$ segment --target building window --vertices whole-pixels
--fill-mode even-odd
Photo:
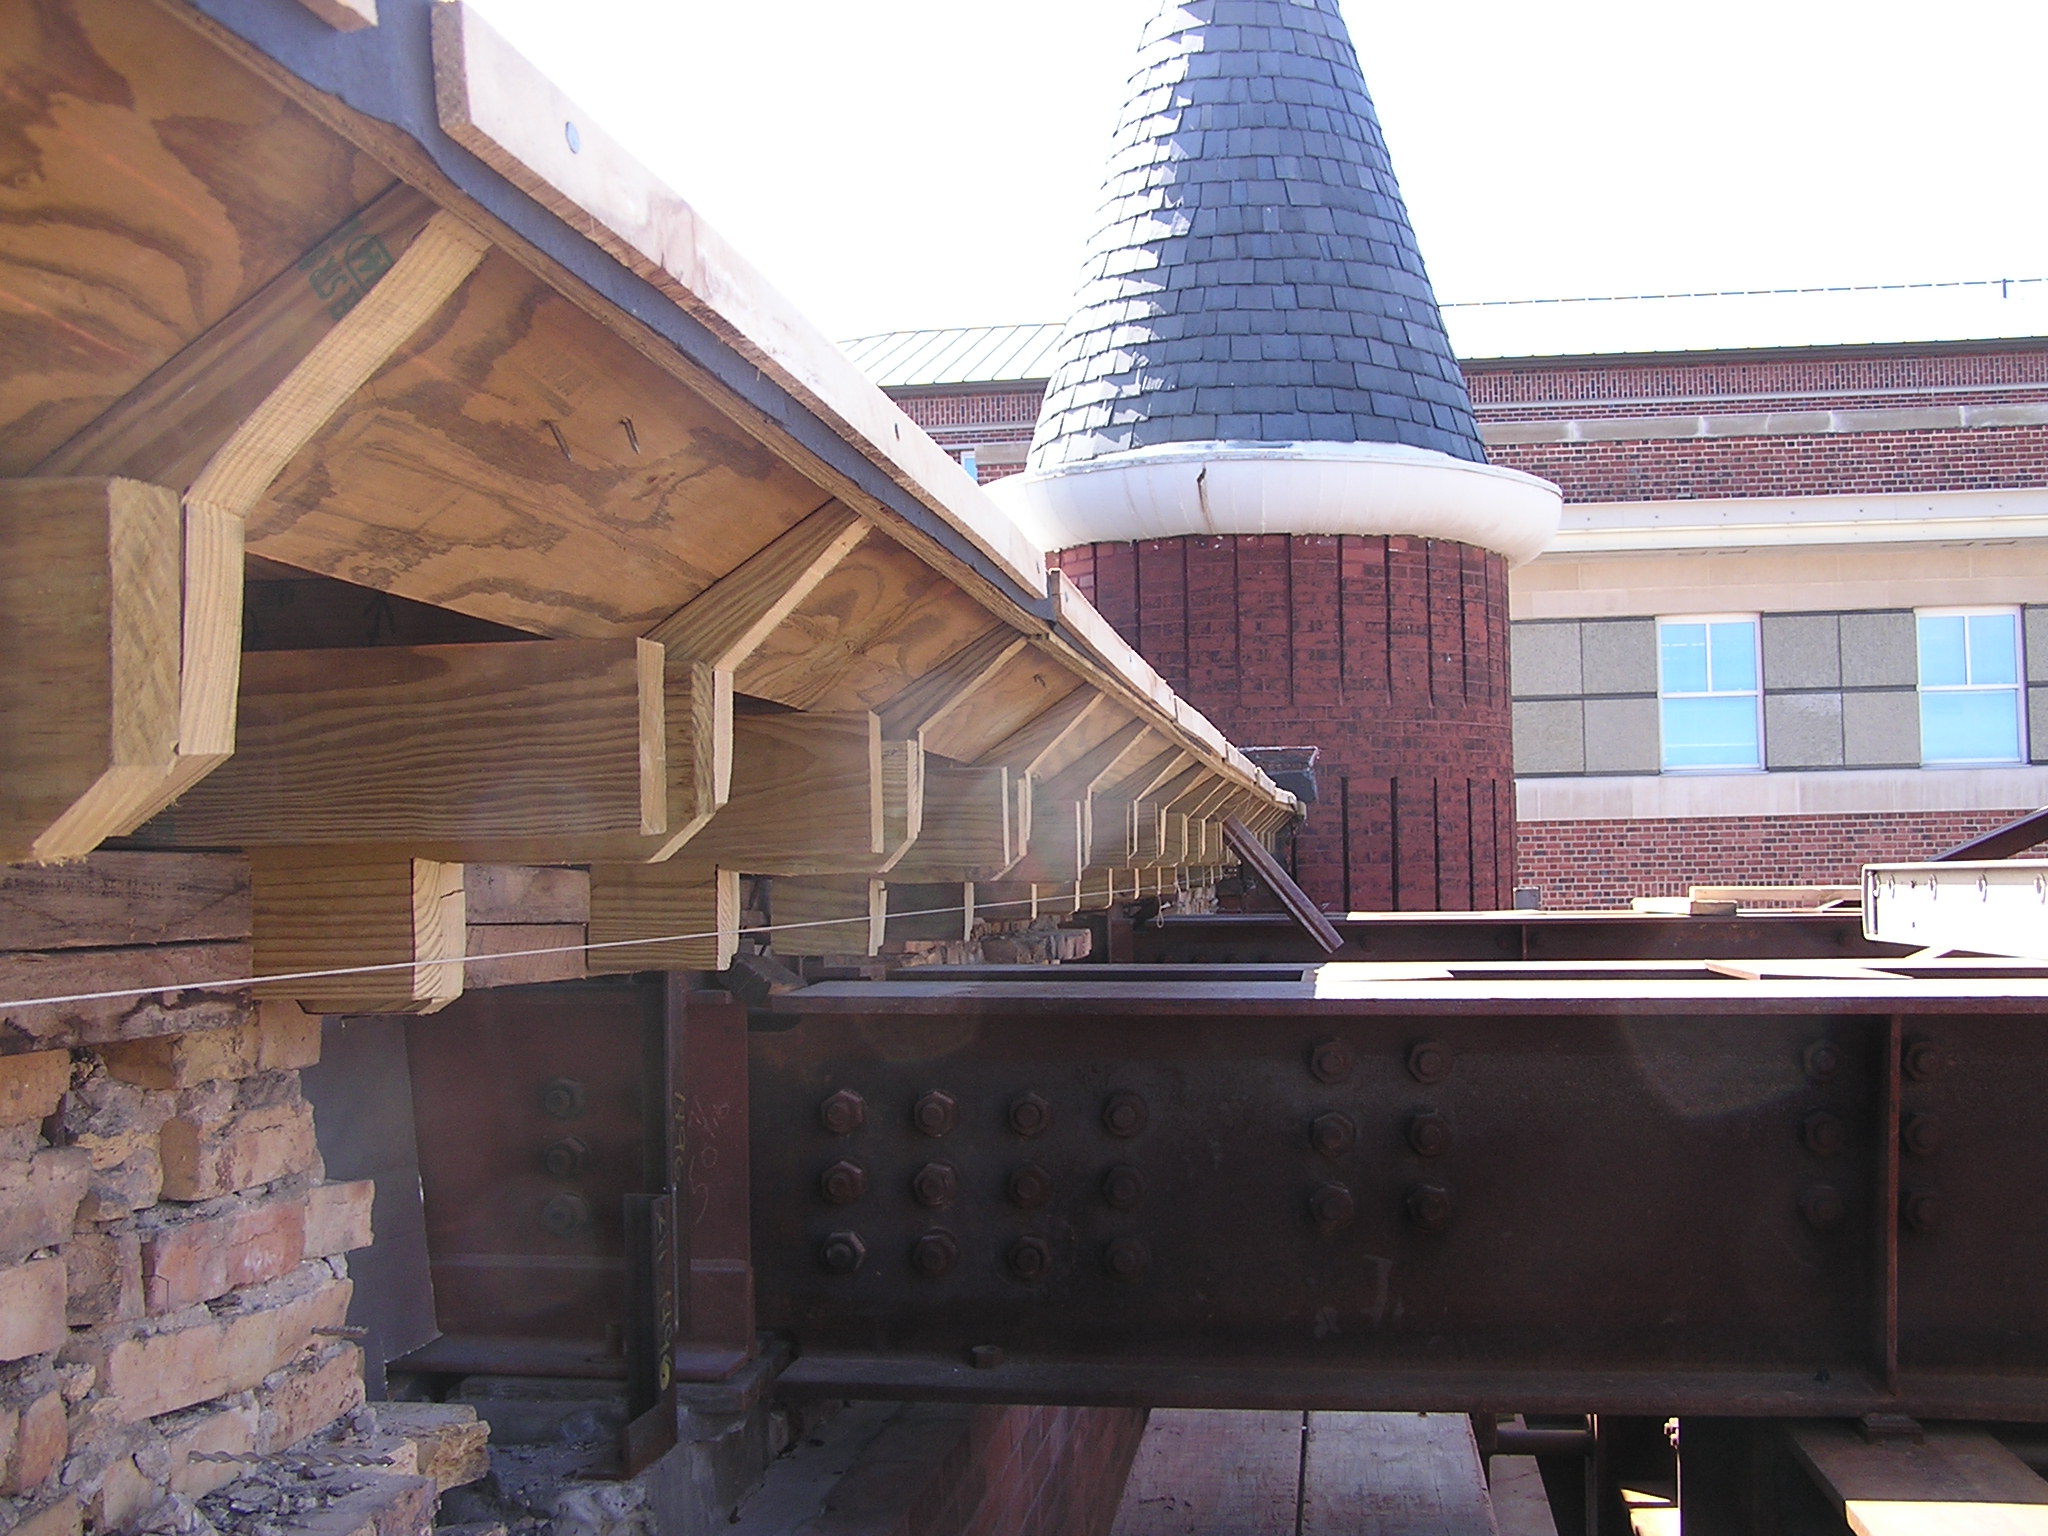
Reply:
[[[1658,620],[1661,763],[1665,771],[1758,769],[1762,766],[1757,621],[1753,615],[1662,619]]]
[[[1917,615],[1922,762],[1926,764],[2016,763],[2023,759],[2018,613],[2014,609],[1921,611]]]

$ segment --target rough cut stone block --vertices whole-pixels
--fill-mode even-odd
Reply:
[[[22,1513],[8,1536],[79,1536],[83,1526],[83,1510],[76,1497],[65,1494],[47,1500]]]
[[[62,1358],[94,1367],[100,1389],[116,1422],[129,1423],[254,1387],[313,1342],[313,1329],[343,1326],[352,1287],[323,1264],[309,1262],[289,1276],[236,1293],[237,1306],[216,1314],[202,1306],[169,1316],[87,1330],[72,1336]]]
[[[134,1230],[104,1231],[87,1229],[73,1234],[65,1240],[61,1252],[67,1271],[67,1320],[71,1327],[87,1327],[139,1318],[144,1311],[140,1237]]]
[[[260,1417],[252,1394],[245,1394],[165,1416],[153,1422],[170,1457],[170,1487],[174,1493],[195,1500],[242,1475],[238,1463],[198,1459],[193,1457],[248,1456],[256,1450]]]
[[[206,1200],[307,1171],[314,1166],[316,1151],[311,1107],[302,1101],[235,1111],[220,1121],[176,1116],[166,1122],[159,1141],[163,1163],[163,1196],[188,1201]]]
[[[11,1124],[42,1119],[54,1113],[69,1084],[71,1065],[69,1051],[57,1050],[0,1056],[0,1124]]]
[[[251,1203],[242,1202],[176,1219],[163,1213],[145,1227],[141,1248],[142,1289],[150,1314],[165,1314],[218,1297],[240,1286],[260,1284],[294,1270],[305,1256],[306,1197],[298,1195]]]
[[[8,1394],[19,1399],[0,1405],[0,1495],[16,1497],[38,1493],[60,1469],[68,1448],[67,1414],[62,1394],[43,1371],[43,1388]]]
[[[376,1412],[379,1430],[409,1439],[415,1446],[419,1473],[434,1478],[439,1493],[478,1480],[489,1472],[489,1426],[469,1404],[394,1402],[377,1404]]]
[[[65,1264],[59,1257],[31,1260],[0,1271],[0,1362],[58,1350],[69,1337],[66,1321],[66,1287]]]
[[[320,1505],[311,1512],[268,1517],[264,1523],[279,1536],[430,1536],[437,1497],[434,1481],[424,1477],[356,1472],[334,1477],[332,1491],[324,1491]]]
[[[369,1246],[372,1241],[372,1211],[375,1182],[367,1179],[316,1185],[309,1191],[305,1224],[305,1252],[307,1257],[328,1257]]]
[[[118,1043],[104,1048],[108,1073],[119,1080],[154,1090],[184,1089],[215,1080],[238,1080],[261,1072],[300,1068],[318,1063],[321,1021],[289,1002],[264,1002],[254,1017],[227,1027]]]
[[[362,1352],[355,1344],[328,1344],[311,1348],[277,1372],[266,1378],[256,1391],[259,1413],[258,1449],[266,1454],[282,1450],[321,1430],[362,1405],[365,1400]]]
[[[50,1148],[36,1151],[29,1159],[0,1163],[0,1264],[17,1262],[36,1250],[58,1244],[70,1236],[93,1174],[88,1153],[76,1148]]]

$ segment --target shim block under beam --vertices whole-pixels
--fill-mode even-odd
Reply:
[[[551,641],[251,653],[244,659],[237,752],[186,796],[152,829],[181,843],[241,846],[400,842],[483,861],[496,843],[556,844],[560,858],[574,858],[579,839],[659,834],[668,820],[663,660],[660,646],[643,640]]]
[[[464,866],[377,848],[261,848],[251,853],[255,974],[270,975],[373,966],[400,967],[362,974],[263,984],[258,994],[291,999],[311,1014],[433,1013],[463,991],[466,942]]]
[[[709,866],[692,853],[663,863],[595,863],[590,870],[589,952],[585,963],[590,974],[618,974],[652,970],[725,970],[737,951],[741,905],[739,871]]]
[[[734,760],[731,797],[688,846],[691,858],[750,874],[791,875],[868,870],[885,850],[882,738],[878,719],[872,712],[791,713],[739,715],[734,721]]]
[[[995,878],[1014,865],[1022,854],[1014,830],[1015,795],[1008,769],[964,767],[933,756],[926,760],[923,828],[920,836],[890,872],[892,880],[983,880]]]
[[[859,875],[775,879],[771,895],[771,950],[784,957],[878,954],[884,942],[887,902],[884,884],[878,877]]]
[[[151,812],[174,771],[178,741],[182,515],[176,493],[131,479],[0,480],[0,767],[0,862],[47,862],[83,856],[107,837],[127,833]]]

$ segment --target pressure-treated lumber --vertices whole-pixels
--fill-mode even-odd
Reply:
[[[936,756],[925,759],[923,832],[890,872],[893,880],[966,881],[994,879],[1008,870],[1021,856],[1013,821],[1015,798],[1008,769],[963,767]]]
[[[1169,745],[1167,749],[1105,779],[1092,793],[1090,820],[1090,863],[1135,866],[1148,861],[1138,857],[1138,803],[1177,771],[1188,755],[1176,746]],[[1147,846],[1156,852],[1158,837],[1156,812]],[[1127,756],[1119,764],[1130,763]]]
[[[1495,1522],[1469,1418],[1462,1414],[1345,1413],[1315,1412],[1306,1417],[1298,1536],[1350,1536],[1356,1532],[1397,1531],[1420,1536],[1494,1536]]]
[[[263,984],[260,995],[289,998],[310,1013],[428,1013],[444,1006],[463,992],[467,929],[462,866],[376,848],[262,848],[251,853],[255,969],[262,976],[376,966],[397,967],[359,974]]]
[[[730,671],[747,661],[764,641],[870,533],[869,525],[839,503],[831,502],[796,524],[648,632],[647,638],[661,642],[673,655]]]
[[[754,874],[834,873],[869,867],[884,851],[882,744],[879,722],[872,713],[793,713],[741,715],[735,719],[733,794],[690,845],[691,858]]]
[[[588,970],[593,975],[669,969],[723,970],[730,965],[737,948],[740,919],[740,872],[706,864],[694,852],[661,864],[595,864],[591,866]]]
[[[926,800],[928,788],[928,761],[922,745],[915,738],[882,741],[883,851],[874,873],[886,873],[916,846],[926,827]]]
[[[918,678],[879,710],[886,739],[924,738],[926,732],[940,729],[949,717],[966,707],[975,694],[1027,646],[1026,636],[1001,626],[991,629]]]
[[[1233,816],[1224,820],[1223,831],[1229,847],[1277,898],[1298,927],[1327,954],[1333,954],[1343,947],[1343,939],[1329,919],[1300,888],[1275,857],[1256,836]]]
[[[1296,1411],[1154,1410],[1149,1417],[1110,1536],[1298,1536],[1305,1415]]]
[[[578,837],[652,836],[665,830],[668,812],[662,647],[644,640],[534,642],[251,653],[244,662],[239,747],[233,759],[186,795],[159,824],[183,843],[241,846],[401,842],[485,858],[494,839],[560,843],[563,858],[574,858]]]
[[[1103,694],[1084,687],[1061,698],[974,760],[981,766],[1003,766],[1018,774],[1037,774],[1049,756],[1080,728],[1090,716],[1108,711]]]
[[[776,879],[771,896],[773,932],[769,943],[774,953],[787,957],[877,954],[884,943],[887,903],[884,882],[876,876],[816,876]]]
[[[246,940],[252,930],[248,864],[239,854],[105,850],[56,867],[27,866],[0,867],[0,934],[9,950],[93,949],[227,939]]]
[[[2032,1536],[2048,1531],[2048,1483],[1983,1429],[1928,1425],[1920,1442],[1890,1438],[1871,1443],[1846,1424],[1796,1424],[1787,1429],[1794,1453],[1857,1536]]]
[[[173,772],[178,739],[181,518],[176,496],[163,488],[124,479],[73,478],[0,481],[0,708],[0,861],[52,861],[83,856],[108,836],[129,832],[150,811]]]
[[[975,918],[975,888],[972,882],[891,882],[886,887],[887,923],[884,931],[887,944],[921,941],[963,942],[972,937]]]
[[[1027,787],[1032,798],[1030,839],[1023,857],[1006,873],[1009,879],[1063,885],[1077,881],[1086,862],[1088,809],[1086,800],[1054,795],[1045,785],[1027,780]]]

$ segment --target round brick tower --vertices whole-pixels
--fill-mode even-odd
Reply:
[[[1058,566],[1170,683],[1243,746],[1316,746],[1318,798],[1294,843],[1296,878],[1325,907],[1366,910],[1490,908],[1512,901],[1514,813],[1508,675],[1507,569],[1540,553],[1558,527],[1559,493],[1545,481],[1486,464],[1461,374],[1452,355],[1337,0],[1164,0],[1147,26],[1108,169],[1105,207],[1024,472],[990,488],[1057,557]]]

